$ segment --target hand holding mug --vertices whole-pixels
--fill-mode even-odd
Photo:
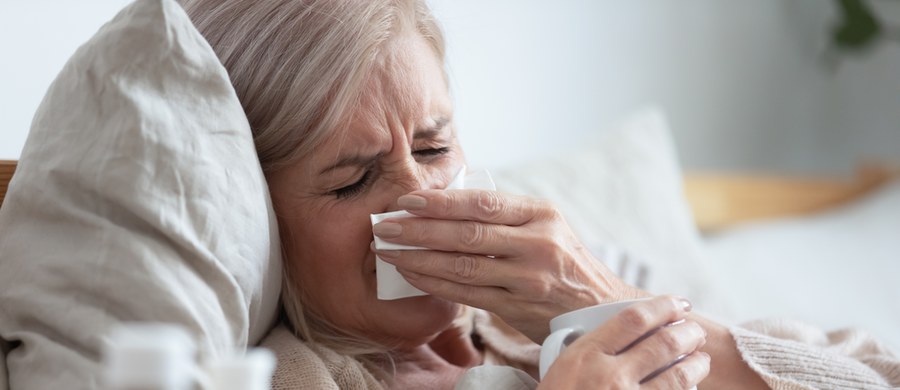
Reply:
[[[542,381],[539,387],[550,389],[602,388],[637,389],[688,389],[697,385],[709,372],[710,356],[698,350],[705,342],[705,331],[694,321],[687,319],[691,306],[685,299],[668,296],[628,301],[589,307],[557,316],[551,323],[551,334],[542,346],[540,368]]]

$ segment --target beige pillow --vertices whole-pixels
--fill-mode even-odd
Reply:
[[[496,173],[497,188],[502,191],[525,194],[551,200],[557,205],[585,245],[628,281],[652,292],[681,294],[693,300],[696,307],[726,315],[728,307],[711,277],[703,257],[702,243],[683,194],[681,174],[675,149],[664,114],[658,109],[648,108],[633,113],[614,128],[562,155]]]
[[[6,358],[11,389],[98,388],[99,355],[108,328],[123,321],[174,322],[196,334],[202,355],[213,356],[242,349],[260,339],[275,320],[280,283],[280,253],[276,222],[247,121],[224,68],[178,4],[172,0],[139,0],[122,11],[74,54],[51,86],[34,119],[33,125],[0,215],[0,336],[12,346]]]

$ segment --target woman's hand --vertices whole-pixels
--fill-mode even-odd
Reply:
[[[698,350],[705,342],[706,334],[701,326],[691,320],[685,320],[691,305],[685,300],[673,297],[660,297],[647,301],[633,304],[593,331],[579,338],[563,352],[550,368],[538,389],[688,389],[698,384],[710,372],[710,356]]]
[[[599,303],[639,297],[647,294],[624,283],[590,253],[575,236],[555,207],[545,201],[481,190],[422,190],[398,198],[399,206],[422,218],[388,220],[375,225],[374,234],[388,241],[434,249],[421,251],[375,251],[384,260],[394,265],[413,286],[436,296],[491,311],[539,344],[549,332],[549,320],[562,313]]]

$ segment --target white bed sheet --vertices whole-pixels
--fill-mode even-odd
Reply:
[[[896,181],[867,197],[845,207],[814,216],[747,225],[706,238],[713,273],[726,288],[737,320],[743,321],[760,318],[783,317],[798,319],[826,329],[853,327],[865,329],[887,344],[894,352],[900,352],[900,181]]]

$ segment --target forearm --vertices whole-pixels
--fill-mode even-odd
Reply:
[[[701,390],[726,389],[745,390],[769,389],[765,382],[743,360],[738,350],[733,337],[726,327],[695,314],[691,314],[691,318],[699,323],[707,331],[707,343],[700,349],[710,355],[711,359],[710,373],[707,378],[697,387]]]

